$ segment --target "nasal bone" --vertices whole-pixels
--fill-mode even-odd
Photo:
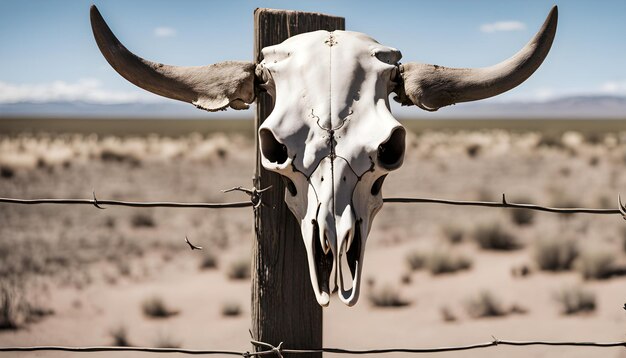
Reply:
[[[352,203],[352,195],[358,179],[349,167],[345,160],[336,158],[333,162],[330,158],[324,158],[311,176],[310,181],[317,195],[318,205],[316,218],[319,226],[320,242],[326,253],[331,250],[336,257],[344,244],[350,245],[354,236],[354,228],[355,218]]]

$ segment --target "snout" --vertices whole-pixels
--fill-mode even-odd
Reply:
[[[354,192],[359,178],[344,159],[327,157],[322,160],[309,179],[309,190],[315,196],[309,195],[307,217],[304,224],[311,227],[303,229],[303,235],[308,251],[310,272],[313,288],[317,288],[316,296],[320,305],[327,305],[331,292],[338,291],[342,301],[350,306],[354,304],[358,298],[358,289],[360,277],[361,247],[361,230],[358,218],[352,202]],[[348,272],[352,274],[352,279],[345,280]],[[347,282],[351,283],[346,287]]]

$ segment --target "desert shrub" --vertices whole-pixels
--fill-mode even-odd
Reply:
[[[180,348],[181,346],[181,342],[172,337],[171,335],[166,333],[160,332],[154,342],[154,347],[161,348]]]
[[[537,241],[535,249],[535,260],[539,268],[546,271],[562,271],[571,270],[575,261],[579,254],[578,244],[573,239],[562,239],[555,237],[552,238],[544,239]]]
[[[156,226],[156,222],[154,221],[153,217],[147,214],[143,213],[137,213],[131,216],[131,223],[132,227],[139,228],[151,228]]]
[[[417,250],[412,250],[414,251],[411,251],[407,254],[405,259],[410,269],[414,271],[417,270],[423,269],[425,267],[427,259],[426,255],[422,252]]]
[[[207,269],[212,269],[217,267],[217,263],[218,263],[217,257],[213,251],[205,247],[202,251],[202,257],[200,263],[200,269],[204,270]]]
[[[23,285],[17,284],[10,280],[0,281],[0,330],[17,329],[21,327],[25,324],[35,322],[46,316],[53,314],[53,310],[43,307],[27,297]]]
[[[234,316],[239,316],[241,313],[241,307],[239,303],[237,302],[227,302],[222,305],[222,309],[221,311],[223,316],[233,317]]]
[[[112,339],[112,345],[115,346],[124,347],[128,347],[132,346],[128,338],[128,335],[126,327],[122,325],[120,325],[110,330],[109,333]]]
[[[410,285],[412,282],[412,278],[410,273],[405,273],[401,275],[400,282],[405,285]]]
[[[177,314],[179,312],[171,309],[167,306],[162,298],[158,296],[153,296],[146,299],[142,302],[142,310],[144,314],[148,317],[155,318],[166,318]]]
[[[480,224],[474,231],[473,236],[475,240],[482,249],[495,250],[514,250],[520,248],[521,244],[515,235],[497,223]]]
[[[518,226],[522,226],[531,225],[534,220],[534,212],[527,209],[523,209],[515,208],[510,210],[510,214],[512,222]]]
[[[596,308],[596,299],[595,294],[579,287],[568,287],[570,288],[565,288],[555,293],[554,297],[556,301],[561,307],[561,314],[570,315],[585,312],[593,312]]]
[[[462,242],[463,239],[465,234],[465,230],[461,227],[456,225],[450,224],[448,224],[444,226],[443,225],[442,230],[443,234],[447,241],[452,244],[456,244]]]
[[[448,248],[444,247],[445,248],[437,248],[428,253],[416,250],[409,252],[406,257],[406,261],[410,269],[414,271],[416,270],[427,269],[430,273],[435,275],[440,274],[451,273],[462,270],[469,269],[473,262],[467,257],[453,252]]]
[[[116,226],[116,221],[115,217],[109,216],[107,216],[104,221],[104,226],[110,229],[114,229]]]
[[[528,313],[528,309],[518,304],[514,304],[509,308],[508,313],[513,314],[520,314],[522,315]]]
[[[434,250],[427,258],[426,265],[430,272],[435,275],[439,274],[452,273],[457,271],[469,269],[472,264],[471,260],[465,256],[451,252],[451,250],[444,248]]]
[[[563,144],[561,140],[561,136],[558,133],[552,132],[541,133],[541,138],[537,144],[538,147],[544,147],[563,148]]]
[[[227,277],[234,280],[241,280],[250,278],[251,273],[251,269],[250,260],[248,257],[243,257],[231,262],[231,263],[227,271]]]
[[[110,148],[106,148],[101,151],[100,155],[100,159],[105,162],[110,162],[127,163],[134,167],[141,166],[141,159],[138,155],[130,153],[126,153],[122,151],[114,150]]]
[[[440,313],[443,321],[446,322],[453,322],[457,321],[457,317],[456,316],[449,307],[445,306],[444,306],[440,308]]]
[[[526,264],[522,264],[517,266],[512,267],[511,272],[512,276],[515,277],[525,277],[531,274],[531,269]]]
[[[503,316],[508,313],[502,306],[499,300],[489,291],[481,291],[475,296],[467,300],[465,307],[468,314],[471,318],[494,317]]]
[[[402,298],[398,290],[390,285],[385,285],[380,288],[373,287],[369,293],[368,298],[371,304],[377,307],[401,307],[406,306],[410,304],[410,302]]]
[[[13,168],[6,166],[0,166],[0,178],[10,179],[11,178],[15,175],[15,171]]]
[[[472,158],[476,157],[480,152],[481,150],[481,145],[479,144],[474,143],[472,144],[467,145],[466,150],[467,155]]]
[[[576,262],[576,268],[585,280],[600,279],[605,279],[610,277],[615,271],[615,261],[616,257],[615,252],[607,248],[599,249],[601,248],[595,248],[582,251],[579,258]]]
[[[3,284],[0,288],[0,329],[4,330],[9,329],[17,329],[20,323],[22,306],[17,300],[15,293],[8,287]]]

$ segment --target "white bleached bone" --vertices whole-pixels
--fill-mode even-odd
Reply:
[[[380,44],[365,34],[345,31],[315,31],[294,36],[280,44],[264,48],[262,62],[258,64],[247,62],[227,62],[201,67],[182,67],[162,65],[145,60],[129,52],[111,32],[96,8],[92,7],[91,18],[94,35],[101,51],[109,63],[127,80],[156,94],[192,103],[202,109],[219,110],[228,107],[243,109],[254,100],[255,82],[262,86],[255,90],[266,90],[274,98],[274,109],[258,130],[262,166],[286,177],[285,202],[300,223],[307,256],[311,281],[318,304],[325,306],[329,304],[331,294],[336,290],[343,302],[351,307],[358,301],[366,241],[374,218],[382,206],[382,185],[387,174],[401,166],[404,158],[405,130],[390,112],[388,97],[394,91],[397,95],[395,99],[404,105],[416,105],[430,112],[451,104],[491,97],[511,89],[523,82],[540,66],[552,45],[557,25],[557,7],[553,8],[540,31],[522,50],[508,60],[491,67],[480,69],[457,69],[414,62],[402,65],[400,51]]]

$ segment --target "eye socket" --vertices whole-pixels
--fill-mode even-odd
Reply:
[[[387,175],[384,175],[380,177],[373,183],[371,190],[371,194],[374,196],[378,195],[380,192],[382,188],[383,183]]]
[[[260,148],[264,157],[271,162],[279,164],[283,164],[288,158],[288,154],[286,146],[278,141],[273,134],[269,129],[264,128],[259,131]]]
[[[390,170],[396,169],[401,166],[403,159],[405,147],[405,137],[406,133],[403,127],[397,127],[386,141],[379,145],[377,156],[379,165],[385,169]]]

